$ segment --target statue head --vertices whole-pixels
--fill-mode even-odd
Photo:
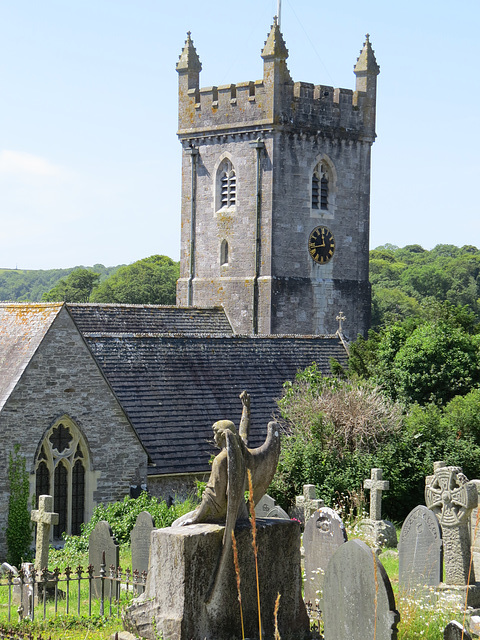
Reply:
[[[229,420],[222,420],[214,423],[212,427],[214,433],[214,437],[215,443],[221,449],[225,444],[225,437],[224,433],[227,429],[236,435],[236,428],[233,422]]]

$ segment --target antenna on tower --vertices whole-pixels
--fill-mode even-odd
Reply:
[[[277,0],[277,20],[278,26],[280,29],[281,25],[281,0]]]

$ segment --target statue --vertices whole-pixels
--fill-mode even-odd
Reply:
[[[152,531],[149,565],[146,589],[127,609],[124,619],[125,628],[136,636],[153,640],[161,633],[166,638],[181,640],[209,640],[220,638],[254,637],[260,592],[264,615],[264,637],[274,637],[274,611],[279,593],[285,594],[279,611],[278,624],[283,637],[303,638],[309,636],[309,621],[302,595],[302,584],[300,566],[300,529],[296,522],[286,519],[257,519],[256,526],[262,561],[255,572],[249,569],[253,560],[252,537],[245,498],[248,474],[251,473],[254,504],[263,497],[275,473],[280,451],[279,429],[276,422],[269,422],[267,436],[263,445],[254,449],[247,447],[250,422],[250,396],[244,391],[240,396],[243,406],[242,415],[238,431],[232,421],[222,420],[213,425],[214,441],[220,450],[213,462],[210,476],[200,504],[196,509],[178,519],[171,527]],[[238,596],[231,537],[235,530],[238,564],[242,578],[241,606]],[[244,614],[245,633],[240,634],[241,610]]]
[[[250,470],[253,489],[253,500],[255,505],[263,497],[274,476],[280,452],[280,440],[278,424],[274,421],[268,424],[267,437],[263,445],[255,449],[249,449],[247,445],[250,423],[250,395],[244,390],[240,395],[243,406],[242,415],[238,435],[234,423],[228,420],[221,420],[212,425],[215,443],[221,450],[214,460],[209,480],[204,491],[201,503],[195,510],[184,515],[173,523],[172,527],[203,523],[225,524],[222,550],[216,574],[206,598],[207,603],[211,597],[224,564],[224,559],[231,551],[231,535],[237,521],[247,519],[248,513],[244,496],[247,489],[247,471]]]

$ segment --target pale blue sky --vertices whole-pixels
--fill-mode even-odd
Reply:
[[[180,231],[180,146],[176,137],[177,113],[177,77],[175,65],[189,29],[203,65],[202,87],[262,78],[261,49],[276,11],[276,0],[244,0],[240,3],[146,0],[0,0],[0,268],[49,268],[102,263],[109,266],[160,253],[178,259]],[[372,157],[371,247],[388,242],[400,245],[419,243],[428,249],[439,243],[480,245],[480,212],[478,185],[480,181],[479,84],[478,79],[480,4],[477,0],[461,0],[456,5],[442,0],[388,2],[377,0],[326,2],[316,0],[282,0],[282,28],[290,54],[288,65],[294,80],[354,89],[353,66],[368,31],[381,71],[378,81],[377,135]]]

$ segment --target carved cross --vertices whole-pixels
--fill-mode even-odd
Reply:
[[[338,316],[336,316],[336,319],[339,323],[338,332],[341,333],[343,332],[342,322],[346,320],[346,318],[342,311],[340,311]]]
[[[49,495],[41,495],[39,498],[39,508],[31,512],[31,520],[37,523],[36,546],[35,569],[40,571],[48,566],[48,557],[50,534],[50,529],[52,525],[58,525],[59,515],[53,512],[53,497]]]
[[[435,513],[441,525],[444,548],[445,574],[445,583],[450,584],[467,585],[469,576],[471,582],[475,582],[473,571],[469,572],[470,550],[470,537],[468,525],[472,509],[476,507],[478,502],[477,490],[474,482],[469,482],[463,473],[461,467],[445,466],[443,462],[436,462],[434,466],[434,475],[426,478],[425,498],[427,507]]]
[[[381,468],[371,468],[371,479],[364,479],[364,488],[370,490],[370,519],[376,521],[381,520],[381,511],[382,491],[389,489],[389,482],[382,479],[383,471]]]
[[[304,522],[305,524],[312,514],[319,509],[325,506],[324,500],[316,498],[316,489],[315,485],[309,484],[307,485],[303,485],[303,496],[296,496],[296,507],[300,507],[303,511],[304,517]]]

